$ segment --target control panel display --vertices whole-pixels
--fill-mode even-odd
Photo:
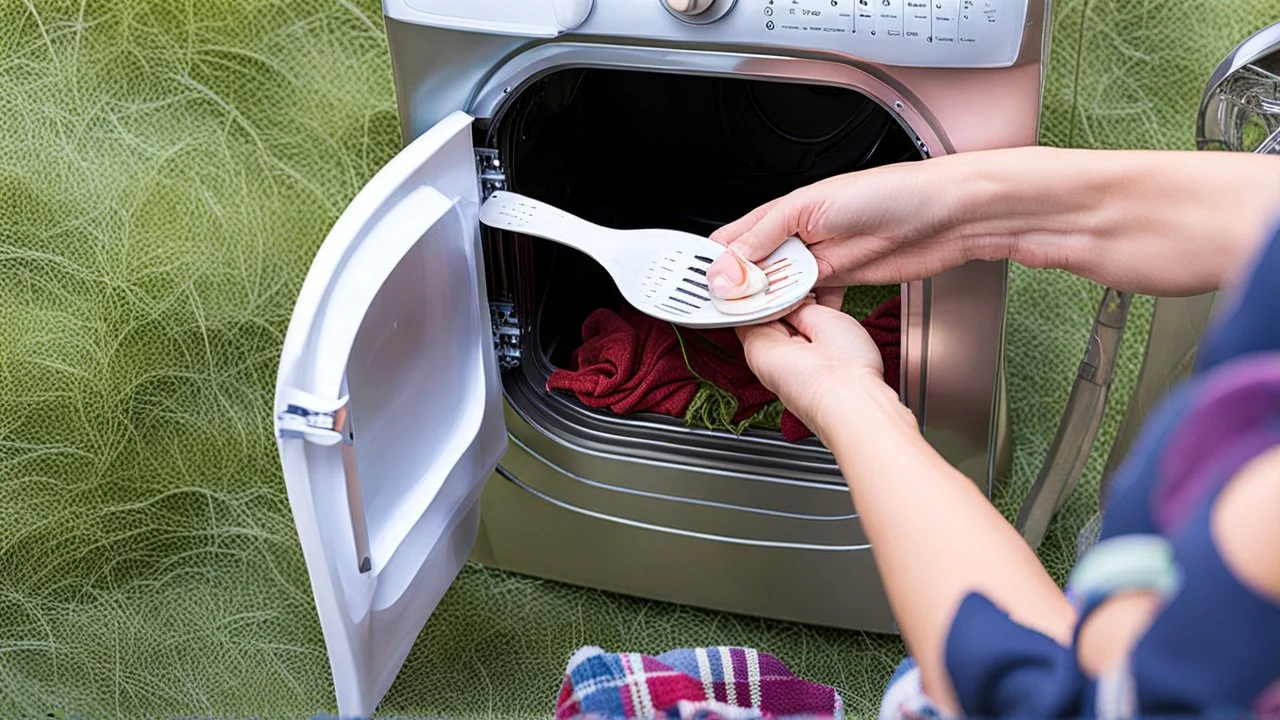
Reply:
[[[776,30],[784,32],[817,33],[850,33],[853,28],[853,8],[856,0],[764,0],[763,15],[774,22]]]

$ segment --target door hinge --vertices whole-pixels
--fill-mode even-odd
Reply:
[[[494,347],[500,371],[506,371],[519,366],[521,359],[521,335],[519,317],[514,305],[508,302],[490,302],[490,312]],[[477,148],[475,152],[479,182],[480,199],[483,204],[494,192],[506,189],[507,180],[497,149]]]
[[[519,366],[521,361],[521,335],[519,317],[513,304],[505,302],[491,302],[490,307],[491,320],[495,351],[497,355],[499,368],[503,371],[509,370]]]
[[[479,181],[480,198],[482,203],[494,192],[506,189],[506,177],[497,149],[479,148],[475,151]]]

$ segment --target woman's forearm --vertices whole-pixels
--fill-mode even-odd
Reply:
[[[1028,545],[971,481],[949,465],[920,435],[914,418],[888,386],[864,381],[849,389],[839,402],[828,403],[836,417],[818,419],[819,435],[832,450],[845,477],[896,618],[907,645],[921,667],[927,693],[950,711],[957,709],[944,665],[945,642],[953,615],[967,592],[980,591],[1019,621],[1066,643],[1073,618],[1071,609]]]
[[[1119,289],[1163,296],[1191,295],[1220,289],[1245,265],[1273,222],[1280,218],[1280,158],[1239,153],[1071,150],[1048,148],[1021,148],[952,156],[957,173],[971,190],[957,195],[966,206],[955,210],[959,221],[953,231],[959,241],[984,247],[989,259],[1008,258],[1026,266],[1062,269]]]

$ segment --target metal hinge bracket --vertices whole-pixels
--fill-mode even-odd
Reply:
[[[513,304],[506,302],[491,302],[490,306],[491,322],[494,341],[494,346],[500,370],[505,371],[519,366],[521,361],[521,335],[519,317]]]
[[[475,151],[481,203],[485,201],[493,192],[505,189],[507,180],[497,149],[477,148]]]

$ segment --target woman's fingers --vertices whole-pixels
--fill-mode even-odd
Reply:
[[[793,327],[802,335],[810,340],[816,340],[822,336],[832,324],[851,319],[836,309],[812,302],[807,302],[784,318],[785,322]]]
[[[728,245],[746,231],[755,225],[783,199],[778,198],[756,208],[746,215],[718,229],[710,236],[711,240],[723,245]]]
[[[826,307],[838,310],[842,307],[845,291],[845,287],[821,287],[814,290],[817,303]]]
[[[752,224],[728,242],[728,246],[753,263],[761,261],[773,252],[790,237],[799,233],[801,216],[805,214],[803,201],[795,194],[784,197],[775,203]]]
[[[732,252],[721,253],[709,267],[707,273],[707,281],[709,285],[727,287],[733,284],[738,273],[733,253],[750,262],[759,262],[771,254],[789,237],[797,233],[801,210],[793,196],[786,196],[761,208],[739,221],[724,227],[711,238],[726,244]]]
[[[777,321],[758,325],[736,327],[736,332],[742,344],[749,365],[756,359],[767,356],[770,351],[790,342],[791,338],[791,333],[783,323]]]

